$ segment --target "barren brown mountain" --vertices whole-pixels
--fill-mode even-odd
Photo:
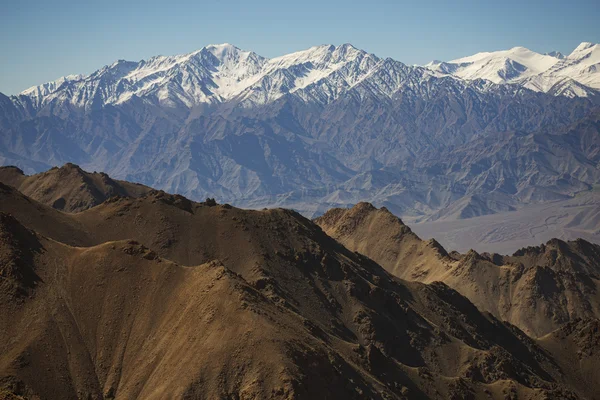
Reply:
[[[594,398],[599,391],[597,320],[577,321],[537,341],[528,337],[516,327],[502,323],[490,314],[482,314],[470,301],[442,283],[425,284],[397,279],[370,259],[349,250],[323,232],[317,225],[292,211],[280,209],[253,211],[195,202],[154,190],[139,198],[115,198],[75,215],[62,212],[29,198],[11,186],[0,185],[0,391],[5,396],[48,399],[63,398],[229,398],[233,399],[400,398],[499,398]],[[579,368],[572,368],[573,356],[564,349],[578,351]],[[448,257],[434,244],[443,261]]]
[[[534,337],[542,336],[577,318],[600,318],[600,246],[581,240],[566,242],[554,239],[541,246],[522,249],[510,256],[494,254],[479,254],[472,250],[463,255],[454,252],[449,255],[435,240],[423,241],[386,208],[377,209],[368,203],[360,203],[350,209],[333,209],[314,221],[328,234],[350,249],[366,255],[397,276],[406,279],[427,283],[442,281],[470,299],[480,310],[490,312],[500,319],[508,321]]]
[[[0,167],[0,182],[7,184],[16,188],[24,194],[42,203],[67,212],[78,212],[100,204],[112,196],[121,196],[138,197],[150,191],[149,187],[124,181],[114,180],[104,173],[91,173],[84,171],[76,165],[69,163],[59,168],[55,167],[45,172],[29,176],[25,175],[19,168],[10,166],[6,167]]]
[[[385,208],[377,209],[369,203],[362,202],[350,209],[334,208],[314,221],[330,236],[344,244],[347,248],[361,253],[376,261],[394,275],[407,280],[414,280],[431,282],[440,280],[455,260],[450,257],[442,246],[433,239],[426,241],[421,240],[414,232],[397,217]]]

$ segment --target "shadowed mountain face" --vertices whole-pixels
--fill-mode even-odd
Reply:
[[[29,198],[4,183],[0,187],[0,250],[2,278],[0,297],[0,386],[4,392],[34,398],[262,398],[285,399],[333,398],[592,398],[598,390],[596,343],[578,341],[577,332],[588,332],[593,321],[540,341],[530,339],[519,330],[477,310],[470,301],[442,283],[425,284],[397,279],[370,259],[349,250],[323,232],[319,226],[295,212],[281,209],[250,211],[223,205],[196,202],[154,190],[138,198],[114,198],[80,213],[67,214]],[[570,367],[561,358],[562,342],[582,349],[582,370],[563,372]],[[430,246],[444,259],[448,258],[438,246]],[[537,260],[541,255],[532,253],[529,257]]]
[[[31,198],[60,210],[68,212],[79,212],[99,204],[113,196],[139,197],[152,189],[142,185],[121,181],[112,180],[106,173],[89,173],[84,171],[75,164],[67,164],[60,168],[53,168],[45,172],[30,176],[25,175],[21,170],[15,167],[0,167],[0,182],[14,187],[24,194]]]
[[[555,238],[544,245],[522,249],[510,256],[486,253],[480,254],[472,250],[463,255],[455,252],[448,254],[435,240],[423,241],[396,217],[385,208],[377,209],[368,203],[361,203],[350,209],[333,209],[315,220],[327,234],[344,244],[348,249],[357,251],[369,257],[398,277],[427,283],[441,281],[468,297],[477,307],[513,324],[532,336],[543,336],[575,318],[600,318],[600,246],[579,239],[568,243]]]

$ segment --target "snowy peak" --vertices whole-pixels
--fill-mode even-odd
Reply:
[[[259,69],[264,65],[267,60],[254,52],[242,50],[230,44],[226,43],[225,44],[215,45],[210,45],[198,51],[190,54],[192,57],[200,55],[203,56],[212,55],[216,61],[214,66],[222,70],[226,70],[239,75],[246,75],[249,73],[258,73]]]
[[[269,68],[273,69],[284,68],[288,68],[295,65],[309,64],[319,69],[334,68],[339,65],[354,61],[361,57],[368,56],[378,60],[376,56],[369,54],[362,50],[357,49],[348,43],[340,46],[326,45],[316,46],[305,50],[274,58],[269,61]]]
[[[530,79],[526,84],[527,87],[532,87],[539,86],[543,91],[547,91],[561,81],[569,80],[579,85],[566,93],[590,93],[590,89],[600,90],[600,46],[589,42],[583,42],[574,51],[565,58],[561,59],[550,68],[539,75]]]
[[[381,61],[378,57],[360,50],[349,44],[344,44],[339,46],[327,45],[315,46],[306,50],[271,59],[265,65],[257,80],[236,97],[244,107],[273,101],[287,93],[294,93],[305,101],[312,100],[322,103],[326,103],[338,97],[369,75],[373,68]]]
[[[65,82],[74,81],[82,79],[85,75],[67,75],[56,80],[38,86],[34,86],[30,88],[23,91],[22,94],[32,94],[41,91],[47,93],[57,89],[59,87]]]
[[[479,53],[473,56],[453,60],[448,63],[457,66],[453,74],[464,79],[485,79],[497,83],[505,83],[513,81],[523,77],[541,73],[553,65],[557,62],[557,58],[547,55],[540,54],[523,47],[515,47],[510,50],[484,53]]]
[[[229,56],[238,54],[244,51],[231,44],[227,43],[223,43],[221,44],[212,44],[204,47],[203,49],[210,52],[218,58],[223,59]],[[248,53],[250,52],[245,52]]]
[[[24,90],[21,94],[30,98],[34,106],[39,107],[45,98],[65,86],[70,82],[83,80],[86,77],[83,75],[67,75],[69,76],[62,77],[58,79],[38,86],[34,86],[28,89]]]
[[[583,42],[578,46],[577,46],[573,52],[569,57],[570,57],[577,54],[578,53],[588,50],[598,45],[595,44],[590,42]]]
[[[467,80],[485,79],[498,84],[517,84],[535,91],[551,92],[557,95],[572,96],[588,96],[600,87],[600,46],[587,42],[582,42],[572,53],[567,56],[555,51],[545,54],[541,54],[523,47],[517,47],[507,50],[491,52],[484,52],[446,62],[436,62],[428,63],[425,67],[440,74],[452,75]]]

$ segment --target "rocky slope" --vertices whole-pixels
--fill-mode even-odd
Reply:
[[[13,186],[21,192],[31,198],[60,210],[68,212],[79,212],[97,205],[114,196],[138,197],[150,191],[149,187],[124,181],[116,181],[112,179],[105,173],[93,173],[85,172],[75,164],[67,164],[60,168],[53,168],[45,172],[29,176],[25,175],[22,170],[15,167],[0,167],[0,182]]]
[[[216,397],[293,399],[314,398],[592,398],[600,389],[593,363],[596,343],[585,344],[590,362],[567,376],[562,371],[568,368],[554,340],[536,341],[487,314],[482,314],[466,299],[441,282],[429,285],[397,279],[369,259],[350,251],[296,212],[284,210],[247,211],[223,205],[197,203],[156,190],[138,198],[116,198],[79,213],[67,214],[24,196],[12,187],[0,183],[0,339],[0,385],[4,393],[39,398],[212,398]]]
[[[446,271],[455,260],[451,258],[443,247],[433,239],[426,241],[421,240],[409,227],[385,208],[378,209],[369,203],[362,202],[350,209],[344,209],[338,208],[330,210],[320,217],[314,220],[328,235],[339,241],[351,250],[357,251],[371,258],[384,267],[392,274],[406,280],[418,280],[425,279],[431,282],[437,280],[429,277],[433,271]]]
[[[444,282],[471,300],[480,310],[490,312],[498,318],[510,322],[532,336],[541,337],[575,318],[600,318],[600,247],[580,239],[568,242],[554,239],[541,246],[524,248],[509,256],[485,253],[481,254],[471,250],[465,254],[453,252],[449,254],[435,240],[423,241],[387,209],[377,209],[369,204],[361,203],[350,209],[333,209],[315,220],[325,232],[349,248],[369,257],[397,276],[406,279],[428,283],[438,281]]]

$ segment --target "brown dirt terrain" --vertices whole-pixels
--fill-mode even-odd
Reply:
[[[576,319],[557,330],[541,338],[538,342],[541,346],[561,360],[562,364],[569,367],[563,370],[568,380],[572,382],[579,382],[576,384],[587,384],[590,382],[600,382],[600,369],[597,368],[598,364],[600,344],[600,323],[599,319],[589,318],[587,319]],[[600,389],[596,387],[595,398],[598,398],[598,394]]]
[[[91,173],[84,171],[75,164],[68,163],[59,168],[55,167],[45,172],[29,176],[25,175],[19,168],[10,166],[0,168],[0,182],[14,187],[29,197],[57,209],[68,212],[79,212],[100,204],[112,196],[119,196],[138,197],[150,191],[149,187],[124,181],[114,180],[104,173]]]
[[[600,318],[600,246],[581,240],[566,242],[554,239],[543,245],[519,250],[511,256],[484,253],[480,254],[472,250],[463,255],[454,252],[449,255],[435,240],[423,241],[396,217],[384,208],[378,209],[367,203],[360,203],[350,209],[333,209],[314,221],[328,234],[339,241],[351,250],[357,251],[371,258],[396,276],[406,279],[427,283],[442,281],[468,298],[482,311],[486,311],[517,326],[528,334],[538,338],[577,318]]]
[[[339,241],[348,248],[366,255],[385,267],[388,271],[402,279],[431,282],[438,280],[440,272],[444,273],[455,260],[449,257],[445,249],[434,240],[423,241],[406,225],[397,217],[385,208],[377,209],[369,203],[362,202],[349,209],[334,208],[330,210],[322,216],[314,220],[328,235]]]
[[[66,214],[31,199],[9,186],[0,185],[0,366],[0,393],[28,398],[224,398],[247,399],[382,398],[498,399],[593,398],[600,388],[591,366],[598,360],[596,343],[578,345],[590,350],[589,363],[580,371],[572,370],[555,341],[535,341],[513,326],[503,324],[491,315],[480,313],[470,301],[442,283],[427,284],[398,280],[368,258],[350,251],[324,233],[316,224],[289,210],[246,211],[225,205],[210,206],[154,190],[141,198],[116,198],[77,214]]]

